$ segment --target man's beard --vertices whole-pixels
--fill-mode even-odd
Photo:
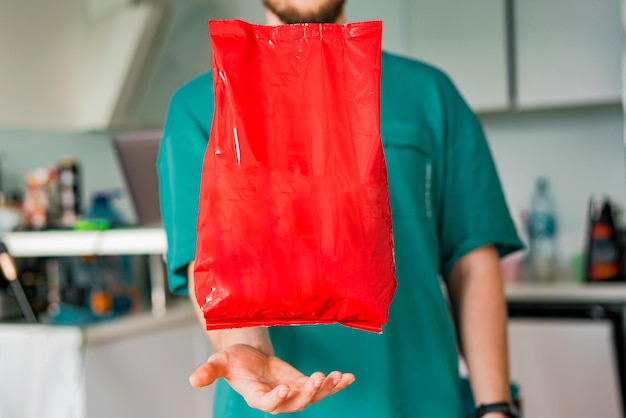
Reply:
[[[346,0],[330,0],[322,2],[316,10],[303,12],[290,5],[282,5],[280,0],[263,0],[265,6],[281,20],[284,24],[307,23],[336,23],[342,12]]]

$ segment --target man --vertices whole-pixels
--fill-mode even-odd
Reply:
[[[382,60],[381,105],[381,131],[387,164],[393,217],[398,286],[390,311],[389,322],[382,335],[350,329],[339,325],[233,329],[207,332],[217,352],[190,376],[191,385],[198,387],[216,383],[215,417],[260,417],[275,413],[301,411],[303,417],[399,417],[464,418],[462,385],[458,369],[457,337],[469,368],[472,390],[477,405],[504,403],[480,415],[489,418],[510,417],[506,403],[510,402],[507,350],[506,311],[498,263],[499,257],[521,248],[509,215],[492,159],[480,124],[445,75],[428,65],[384,53]],[[182,87],[172,99],[159,156],[163,220],[168,234],[168,264],[171,289],[182,292],[193,286],[193,259],[195,255],[195,233],[202,161],[211,125],[213,89],[211,74],[203,74]],[[344,23],[344,0],[264,0],[268,25],[307,22]],[[453,313],[452,319],[438,279],[443,276]]]

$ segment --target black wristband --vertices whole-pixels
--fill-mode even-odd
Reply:
[[[501,413],[511,418],[520,418],[519,413],[516,408],[507,402],[501,402],[495,403],[481,405],[477,408],[473,418],[480,418],[484,416],[489,413]]]

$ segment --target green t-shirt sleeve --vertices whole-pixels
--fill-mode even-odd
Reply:
[[[208,75],[185,86],[178,91],[171,100],[157,161],[157,169],[159,176],[160,199],[162,218],[167,237],[168,250],[166,257],[170,290],[176,294],[188,294],[186,269],[189,263],[194,260],[196,248],[196,234],[202,165],[208,139],[212,117],[213,98]]]
[[[475,249],[488,245],[495,245],[501,257],[518,250],[523,247],[511,218],[492,156],[480,122],[451,83],[449,82],[449,94],[446,103],[446,129],[445,136],[442,208],[439,226],[440,230],[441,261],[440,272],[447,279],[458,260]]]

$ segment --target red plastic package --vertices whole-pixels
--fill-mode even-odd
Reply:
[[[209,21],[212,42],[215,107],[213,123],[203,167],[198,224],[198,236],[194,274],[196,298],[204,314],[207,329],[260,326],[335,323],[381,333],[396,286],[391,217],[386,168],[380,136],[381,21],[346,24],[302,24],[273,27],[247,24],[241,21]]]

